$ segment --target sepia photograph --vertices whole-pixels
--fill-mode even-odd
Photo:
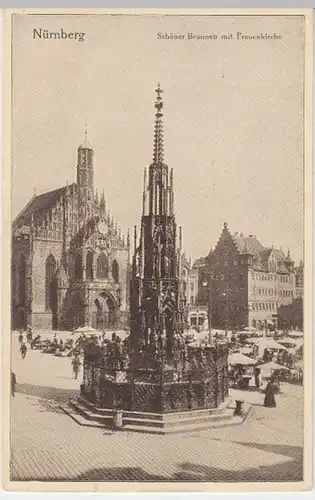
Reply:
[[[89,491],[103,491],[227,491],[302,490],[311,489],[312,397],[312,90],[312,11],[306,11],[149,11],[92,11],[7,11],[5,16],[6,58],[6,82],[3,247],[3,353],[3,423],[7,440],[3,453],[5,488],[18,491]]]

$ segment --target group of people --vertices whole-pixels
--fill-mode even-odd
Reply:
[[[265,390],[263,391],[265,394],[264,402],[264,406],[269,407],[276,407],[275,394],[279,393],[280,389],[280,384],[277,375],[273,374],[268,380]],[[246,371],[244,367],[239,366],[234,368],[232,375],[231,373],[233,386],[239,389],[248,389],[248,382],[251,376],[246,376]],[[254,377],[256,390],[260,390],[263,384],[261,370],[259,367],[254,367]],[[247,384],[243,382],[246,379]]]

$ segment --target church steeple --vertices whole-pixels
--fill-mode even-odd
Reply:
[[[79,146],[78,150],[77,173],[77,182],[79,199],[80,215],[80,219],[84,222],[90,217],[92,216],[94,198],[93,175],[94,175],[93,168],[93,159],[94,153],[92,148],[87,141],[87,129],[85,126],[85,138],[84,143]]]
[[[100,212],[100,216],[101,218],[105,218],[106,214],[106,203],[105,196],[105,192],[104,189],[100,200],[99,208]]]

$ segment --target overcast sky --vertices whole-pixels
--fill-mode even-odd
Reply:
[[[88,124],[88,138],[95,151],[95,187],[105,188],[108,206],[124,232],[140,220],[143,169],[152,162],[155,89],[158,81],[164,90],[164,126],[165,162],[174,169],[175,205],[177,223],[183,226],[184,249],[187,255],[195,258],[208,252],[210,246],[216,244],[225,220],[232,232],[256,235],[263,245],[289,248],[296,262],[302,258],[303,234],[303,88],[304,40],[303,17],[265,17],[113,16],[46,16],[16,16],[13,25],[12,217],[16,216],[36,190],[38,195],[76,180],[76,162],[77,148],[84,140],[84,126]],[[85,32],[85,41],[33,39],[33,28],[52,31]],[[236,31],[250,36],[265,33],[282,35],[278,40],[236,40]],[[184,34],[185,40],[162,40],[157,37],[158,32]],[[202,35],[217,34],[217,40],[187,40],[187,33]],[[222,33],[233,33],[234,40],[221,40]]]

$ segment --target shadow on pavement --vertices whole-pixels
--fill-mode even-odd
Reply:
[[[52,477],[47,476],[19,478],[12,477],[11,480],[18,480],[63,481],[67,482],[72,481],[76,482],[81,481],[102,481],[115,482],[119,481],[126,482],[130,481],[149,482],[230,482],[286,482],[290,483],[303,481],[303,452],[302,447],[297,446],[247,443],[242,443],[234,442],[245,447],[248,446],[257,449],[257,457],[259,457],[259,450],[286,457],[286,459],[280,463],[265,465],[259,465],[255,466],[255,459],[253,454],[253,467],[240,470],[233,470],[229,469],[229,463],[227,457],[226,468],[222,468],[193,463],[188,461],[177,464],[177,471],[172,474],[157,474],[151,473],[139,467],[110,467],[90,468],[78,475],[71,477],[61,477],[57,479]]]
[[[166,475],[162,476],[149,473],[140,468],[130,468],[126,467],[118,468],[110,468],[90,469],[76,478],[75,480],[86,481],[161,481],[224,482],[246,482],[250,481],[257,482],[263,481],[278,482],[297,482],[303,480],[303,447],[284,445],[276,445],[248,443],[236,443],[246,446],[256,447],[257,451],[262,450],[279,455],[292,458],[281,463],[264,466],[259,466],[241,470],[228,470],[228,462],[226,469],[197,464],[190,462],[185,462],[178,464],[178,471],[170,476]]]
[[[83,473],[70,479],[69,477],[59,477],[58,481],[103,481],[114,482],[118,481],[123,482],[133,481],[144,482],[234,482],[298,482],[303,480],[303,470],[301,461],[295,460],[271,465],[254,467],[242,470],[231,470],[202,465],[189,462],[184,462],[178,465],[178,471],[171,475],[161,475],[150,473],[139,467],[129,467],[95,468],[89,469]],[[40,477],[40,481],[56,481],[56,479],[49,477]],[[20,478],[18,480],[35,480],[38,478]],[[13,476],[10,480],[16,480]]]
[[[303,459],[303,447],[301,446],[286,445],[276,444],[268,444],[249,442],[244,442],[230,441],[231,444],[236,444],[252,448],[256,448],[258,450],[288,457],[297,460],[302,463]],[[223,441],[217,438],[213,438],[213,441]]]
[[[65,403],[69,401],[69,399],[79,394],[79,390],[70,389],[66,389],[50,387],[34,385],[30,384],[17,383],[15,392],[32,396],[44,399],[48,399],[53,400],[59,403]]]

